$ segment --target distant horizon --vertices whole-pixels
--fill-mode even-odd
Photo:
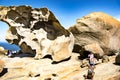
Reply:
[[[33,8],[39,8],[46,7],[51,11],[52,11],[55,16],[59,21],[62,26],[67,29],[71,26],[75,24],[77,19],[87,15],[93,12],[103,12],[119,20],[120,20],[120,1],[118,0],[102,0],[98,1],[92,0],[66,0],[62,1],[58,0],[57,1],[51,0],[52,1],[48,0],[28,0],[30,1],[26,0],[0,0],[0,5],[3,6],[12,6],[27,5],[32,7]],[[0,29],[1,27],[0,34],[0,42],[2,41],[6,42],[5,39],[5,35],[8,28],[8,25],[4,22],[0,21]]]

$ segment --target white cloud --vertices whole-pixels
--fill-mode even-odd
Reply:
[[[119,22],[120,20],[120,15],[119,15],[113,18],[117,19]]]

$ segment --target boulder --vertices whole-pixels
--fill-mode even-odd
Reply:
[[[70,31],[72,32],[75,38],[75,46],[73,51],[81,53],[81,51],[79,49],[84,48],[84,46],[93,44],[94,45],[98,45],[100,46],[96,48],[98,49],[99,47],[99,50],[98,50],[101,55],[109,55],[114,54],[111,52],[114,52],[118,50],[120,46],[120,22],[107,14],[100,12],[93,12],[95,13],[91,13],[79,19],[77,19],[76,24],[70,27],[69,30]],[[94,52],[94,47],[95,46],[90,47],[88,48],[93,48],[92,52]],[[85,49],[81,49],[83,50]]]
[[[95,43],[91,44],[89,44],[84,46],[85,50],[88,51],[92,52],[93,54],[98,56],[101,57],[102,57],[104,53],[99,44]]]
[[[51,55],[54,62],[55,61],[60,61],[70,57],[73,49],[74,42],[74,38],[72,34],[62,26],[51,11],[46,8],[31,8],[30,6],[26,6],[22,5],[24,6],[10,6],[8,7],[4,6],[0,6],[0,20],[7,23],[9,26],[9,30],[8,30],[6,35],[6,39],[10,44],[14,44],[18,45],[23,53],[35,53],[35,59],[39,59],[44,57],[47,55]]]

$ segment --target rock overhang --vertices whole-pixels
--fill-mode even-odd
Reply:
[[[36,51],[36,55],[35,58],[41,58],[48,54],[50,54],[57,58],[53,59],[56,61],[61,61],[59,60],[65,59],[69,57],[72,51],[74,42],[74,38],[72,34],[62,26],[51,11],[44,7],[45,8],[33,8],[29,6],[21,5],[23,6],[11,6],[5,7],[7,6],[1,6],[0,9],[1,9],[0,14],[0,20],[5,22],[8,23],[9,27],[9,29],[6,36],[6,40],[10,43],[12,44],[16,44],[20,47],[23,52],[28,52],[32,53],[35,51]],[[66,54],[66,56],[59,57],[61,56],[59,55],[63,55]],[[57,56],[56,56],[52,54],[56,54],[57,52]],[[68,53],[63,53],[63,51],[67,52]],[[60,41],[61,37],[63,41]],[[58,60],[56,59],[59,58]],[[64,50],[63,48],[64,46]],[[46,44],[47,43],[49,44]],[[54,47],[51,47],[52,46]],[[58,47],[55,47],[56,46]]]

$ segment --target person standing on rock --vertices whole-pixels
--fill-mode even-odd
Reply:
[[[94,74],[95,76],[94,68],[92,66],[88,65],[88,67],[87,76],[86,74],[84,75],[83,76],[85,80],[93,80]]]
[[[95,68],[94,57],[94,55],[91,51],[89,55],[88,53],[89,62],[90,66],[94,68]]]
[[[88,55],[89,61],[88,70],[87,75],[83,75],[85,79],[86,80],[86,79],[93,80],[93,77],[95,73],[94,70],[95,66],[94,61],[94,55],[91,51]]]

